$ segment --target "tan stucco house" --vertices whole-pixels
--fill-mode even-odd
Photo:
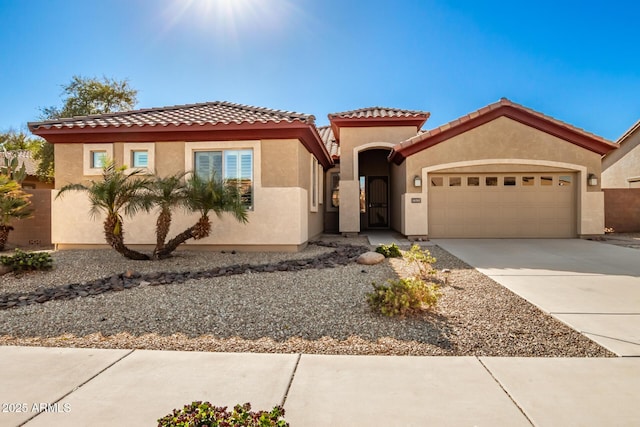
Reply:
[[[330,126],[316,127],[314,116],[223,102],[206,103],[30,123],[30,130],[55,145],[56,188],[74,182],[99,178],[104,158],[113,158],[117,163],[166,175],[184,170],[205,174],[215,172],[248,183],[249,224],[242,225],[229,218],[215,222],[210,238],[189,244],[233,248],[295,250],[322,232],[338,232],[349,236],[370,229],[393,229],[411,238],[460,237],[576,237],[602,234],[604,229],[603,195],[600,188],[601,157],[617,146],[609,141],[505,99],[430,131],[420,130],[429,117],[427,112],[374,107],[329,115]],[[60,248],[103,244],[100,221],[88,217],[88,202],[83,194],[71,194],[53,202],[52,239]],[[150,246],[154,241],[154,220],[140,214],[127,222],[127,243]],[[179,231],[194,222],[187,214],[175,218],[172,231]]]
[[[603,188],[640,188],[640,121],[638,121],[626,132],[617,141],[619,148],[611,152],[604,157],[602,161],[602,184]]]

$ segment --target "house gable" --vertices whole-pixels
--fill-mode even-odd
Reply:
[[[420,134],[397,145],[390,154],[389,159],[397,164],[402,163],[405,158],[423,150],[490,122],[500,117],[507,117],[528,126],[539,130],[601,155],[605,154],[618,147],[605,139],[515,103],[504,98],[499,101],[444,125]]]

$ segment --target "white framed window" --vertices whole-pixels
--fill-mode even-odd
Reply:
[[[326,191],[325,191],[327,199],[326,204],[326,210],[333,212],[338,210],[339,206],[339,189],[340,175],[339,170],[334,168],[328,172],[328,176],[326,184]]]
[[[239,189],[244,205],[250,208],[253,206],[253,149],[247,149],[235,150],[230,149],[228,150],[202,151],[198,150],[193,152],[194,173],[198,176],[204,179],[208,179],[213,178],[217,180],[223,180],[235,184]]]
[[[317,212],[318,210],[319,187],[318,168],[318,160],[312,155],[311,160],[310,194],[310,208],[311,212]]]
[[[101,175],[104,167],[107,161],[113,159],[113,143],[99,143],[97,144],[83,144],[83,174],[86,176]]]
[[[147,172],[153,172],[155,168],[155,143],[151,142],[152,143],[125,143],[123,151],[123,163],[128,166],[128,171],[137,170],[143,170]]]

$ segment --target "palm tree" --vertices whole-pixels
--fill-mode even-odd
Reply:
[[[56,198],[61,196],[69,191],[82,191],[87,193],[91,204],[91,214],[94,216],[103,211],[106,215],[103,225],[105,239],[109,245],[128,259],[141,260],[149,260],[149,256],[131,249],[124,244],[124,235],[122,213],[130,217],[141,210],[149,210],[148,201],[143,195],[150,186],[151,181],[140,169],[127,173],[124,167],[116,168],[113,161],[108,161],[103,170],[103,176],[101,181],[92,181],[89,185],[79,184],[70,184],[62,187]]]
[[[211,229],[209,214],[213,211],[220,219],[225,212],[229,213],[240,222],[244,223],[248,222],[247,208],[242,201],[241,190],[235,183],[219,180],[214,177],[205,180],[194,173],[187,181],[184,190],[186,206],[190,211],[199,213],[200,217],[195,224],[173,238],[157,252],[157,258],[166,258],[181,244],[191,238],[198,240],[209,236]]]
[[[31,195],[23,191],[20,184],[6,175],[0,175],[0,251],[4,250],[10,231],[14,229],[11,225],[11,221],[15,219],[20,219],[29,218],[32,212],[29,199]]]
[[[176,207],[187,207],[186,203],[185,184],[183,180],[185,173],[181,172],[167,177],[156,177],[149,188],[149,192],[145,196],[148,200],[147,206],[156,206],[159,210],[156,222],[156,246],[153,253],[152,258],[159,259],[158,253],[165,247],[165,243],[172,221],[172,209]]]

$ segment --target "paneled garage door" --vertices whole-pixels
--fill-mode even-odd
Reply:
[[[575,237],[577,233],[576,228],[576,173],[534,173],[430,174],[428,183],[429,237],[438,238],[502,238],[515,237],[534,238],[557,237]]]

